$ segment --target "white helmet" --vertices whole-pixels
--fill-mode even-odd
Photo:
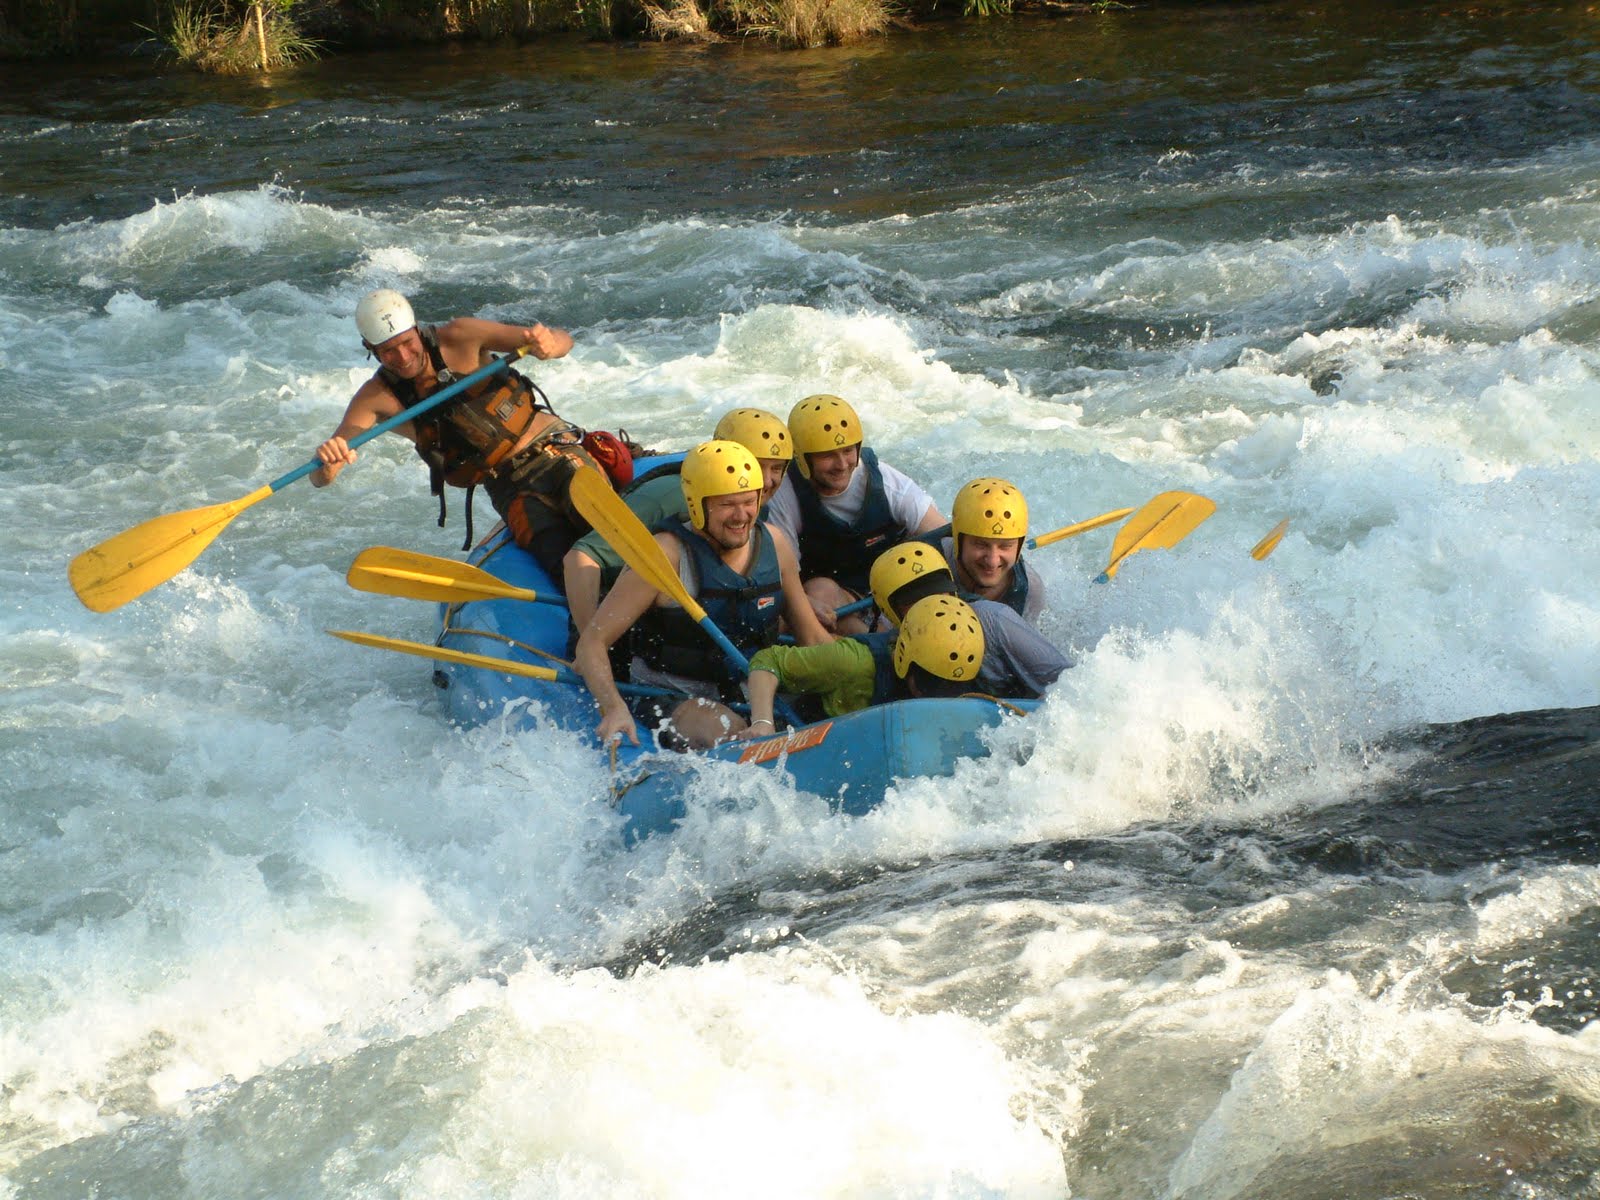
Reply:
[[[362,339],[368,346],[376,346],[415,327],[416,321],[412,307],[403,295],[392,289],[379,289],[365,296],[357,306],[355,318]]]

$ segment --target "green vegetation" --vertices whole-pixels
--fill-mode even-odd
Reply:
[[[260,0],[245,7],[219,5],[202,0],[176,0],[166,13],[166,26],[155,31],[179,63],[215,74],[238,74],[275,69],[317,56],[318,45],[303,34],[291,14],[292,0]]]
[[[578,32],[602,39],[652,38],[711,41],[734,37],[756,37],[787,48],[851,43],[881,33],[901,19],[950,14],[950,1],[925,0],[0,0],[0,58],[101,53],[134,53],[154,40],[177,64],[213,73],[267,72],[316,56],[322,49],[435,42],[454,39],[528,38],[551,32]],[[1075,9],[1086,12],[1122,5],[1115,0],[959,0],[963,17],[1002,16],[1018,8]]]

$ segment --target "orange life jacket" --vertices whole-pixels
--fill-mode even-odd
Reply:
[[[429,465],[437,495],[441,483],[465,489],[477,485],[502,464],[541,411],[551,412],[550,406],[525,378],[509,369],[464,391],[453,400],[414,419],[417,452]],[[418,326],[418,333],[430,358],[437,380],[425,393],[411,380],[401,378],[383,366],[376,372],[405,408],[412,407],[455,378],[442,357],[434,326]]]

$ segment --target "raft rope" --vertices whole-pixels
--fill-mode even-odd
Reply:
[[[469,636],[485,638],[516,648],[570,670],[575,669],[572,662],[540,648],[520,641],[500,633],[472,628],[456,627],[450,620],[458,606],[452,606],[447,612],[444,624],[436,644],[443,645],[444,639],[452,635]]]
[[[1027,711],[1006,700],[988,693],[969,692],[961,694],[958,698],[967,698],[983,700],[987,700],[1017,716],[1027,716]]]

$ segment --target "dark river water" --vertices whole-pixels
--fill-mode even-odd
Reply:
[[[9,65],[0,96],[8,131],[1,216],[15,225],[126,217],[162,194],[244,189],[271,178],[313,203],[426,210],[454,198],[492,204],[574,204],[619,221],[687,211],[720,216],[791,213],[821,220],[932,213],[1074,178],[1084,191],[1134,189],[1156,169],[1167,186],[1215,176],[1319,172],[1338,181],[1248,212],[1255,225],[1345,221],[1379,196],[1397,170],[1427,174],[1522,162],[1532,152],[1590,136],[1595,120],[1596,25],[1583,4],[1401,4],[1193,4],[1092,15],[936,25],[849,48],[785,53],[740,43],[701,47],[547,41],[524,46],[466,45],[334,57],[268,78],[218,79],[160,70],[146,63]],[[1176,214],[1149,210],[1137,215],[1157,224]],[[1112,209],[1104,217],[1118,223],[1136,215]]]
[[[461,46],[334,57],[266,79],[203,79],[133,63],[8,63],[0,77],[0,1105],[0,1196],[11,1197],[1294,1197],[1583,1197],[1600,1180],[1600,808],[1600,19],[1586,4],[1193,4],[929,25],[856,47],[780,54],[754,44]],[[857,405],[873,445],[947,504],[962,481],[995,473],[1018,483],[1041,530],[1183,487],[1215,499],[1218,513],[1179,547],[1139,555],[1098,586],[1110,538],[1070,538],[1029,560],[1050,599],[1040,627],[1077,659],[1038,712],[949,779],[908,781],[868,816],[844,819],[778,776],[696,771],[681,830],[624,850],[603,761],[574,733],[520,719],[452,727],[422,663],[333,642],[330,627],[430,639],[431,608],[346,588],[349,558],[374,543],[452,554],[416,460],[376,441],[332,489],[290,488],[241,516],[190,570],[112,614],[87,613],[66,584],[72,554],[157,514],[239,497],[306,460],[367,373],[350,315],[372,287],[405,289],[426,321],[463,313],[566,327],[576,348],[534,373],[565,415],[666,447],[689,445],[729,408],[834,391]],[[1282,518],[1291,530],[1265,562],[1247,551]]]

